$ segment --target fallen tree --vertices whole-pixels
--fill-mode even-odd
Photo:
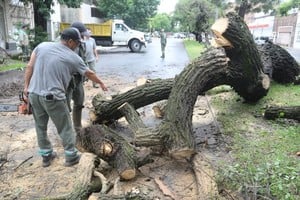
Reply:
[[[116,96],[112,100],[106,101],[102,100],[100,96],[96,96],[93,100],[94,112],[93,124],[100,124],[107,123],[116,120],[125,115],[127,120],[135,134],[134,140],[128,141],[100,125],[88,127],[84,129],[83,134],[79,134],[77,139],[85,151],[92,152],[101,158],[111,163],[118,171],[121,177],[124,178],[124,171],[128,180],[134,178],[137,166],[137,152],[132,145],[159,146],[164,150],[160,152],[177,159],[183,159],[187,160],[200,157],[192,156],[197,154],[192,129],[192,118],[193,108],[198,95],[203,93],[210,89],[220,85],[230,85],[241,96],[248,102],[255,102],[267,94],[269,88],[270,80],[268,76],[263,73],[263,66],[256,46],[246,25],[240,17],[233,13],[229,13],[225,18],[219,20],[212,26],[212,30],[216,36],[215,41],[215,47],[210,48],[204,52],[201,56],[189,64],[175,79],[159,80],[151,80],[143,85]],[[134,109],[136,109],[163,99],[168,99],[167,104],[164,110],[165,112],[162,122],[157,129],[149,130],[140,120],[138,114]],[[212,193],[206,188],[212,188],[214,194],[218,194],[215,186],[211,187],[199,188],[199,193],[208,193],[200,195],[204,199]],[[197,180],[201,182],[201,176],[197,176]]]
[[[198,184],[198,199],[209,199],[212,193],[215,199],[218,194],[216,185],[209,170],[205,169],[201,171],[197,170],[202,163],[207,163],[196,150],[193,132],[192,121],[193,108],[199,94],[203,94],[208,90],[220,85],[230,85],[247,102],[256,102],[267,94],[270,84],[270,79],[263,71],[263,65],[257,47],[254,42],[251,34],[246,25],[240,17],[233,13],[227,13],[226,18],[218,19],[212,27],[212,30],[216,37],[214,40],[214,47],[208,49],[198,58],[192,62],[177,76],[173,79],[161,80],[150,80],[143,85],[113,97],[110,101],[104,100],[98,95],[93,99],[94,113],[93,123],[98,125],[85,128],[77,135],[78,147],[83,151],[92,152],[109,163],[116,168],[121,178],[127,180],[133,179],[136,174],[136,169],[151,159],[142,158],[138,156],[137,146],[159,146],[160,153],[170,156],[177,159],[192,160]],[[168,99],[164,112],[161,125],[154,129],[149,129],[143,123],[135,109],[164,99]],[[112,122],[123,116],[125,116],[134,135],[132,140],[126,139],[116,132],[101,124]],[[203,185],[204,178],[208,180],[208,185]]]

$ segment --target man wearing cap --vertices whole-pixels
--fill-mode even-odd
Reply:
[[[84,91],[83,84],[85,77],[78,73],[74,73],[76,74],[73,74],[73,77],[68,88],[67,95],[67,102],[68,100],[69,109],[72,110],[72,115],[73,125],[75,129],[75,131],[79,131],[82,126],[81,122],[82,116],[82,112],[84,101]],[[85,44],[83,41],[84,36],[88,34],[87,30],[83,23],[79,22],[75,22],[71,24],[71,27],[76,28],[80,32],[81,40],[82,41],[78,46],[75,51],[86,63],[86,56],[85,58],[86,49]],[[73,101],[73,109],[71,109],[71,102],[70,104],[71,98]]]
[[[66,100],[66,92],[73,74],[78,73],[99,84],[102,90],[106,91],[107,89],[103,82],[98,77],[95,73],[88,68],[82,59],[74,51],[80,43],[81,38],[78,30],[74,28],[68,28],[63,31],[61,35],[61,41],[57,43],[49,42],[44,42],[38,45],[33,51],[26,68],[25,74],[24,93],[29,99],[33,109],[33,114],[39,148],[39,153],[43,159],[43,167],[48,167],[56,156],[47,134],[47,128],[49,117],[53,122],[61,139],[64,148],[65,162],[65,166],[71,166],[76,164],[79,162],[80,158],[75,147],[76,134],[73,128],[68,106]]]

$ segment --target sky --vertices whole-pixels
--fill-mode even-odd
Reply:
[[[176,3],[179,1],[177,0],[162,0],[159,2],[161,2],[158,8],[158,12],[161,13],[168,13],[168,14],[174,11]]]

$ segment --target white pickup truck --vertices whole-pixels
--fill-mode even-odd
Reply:
[[[95,40],[97,45],[106,46],[125,46],[129,47],[132,52],[137,52],[141,51],[142,46],[146,47],[145,34],[142,32],[134,30],[128,27],[123,21],[124,20],[109,20],[103,23],[85,23],[84,25],[92,31],[92,36]],[[70,23],[61,23],[60,25],[60,29],[62,30],[70,26]]]

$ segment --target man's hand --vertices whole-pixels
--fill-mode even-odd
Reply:
[[[105,83],[101,83],[100,86],[103,91],[108,91],[108,88],[103,84]]]

